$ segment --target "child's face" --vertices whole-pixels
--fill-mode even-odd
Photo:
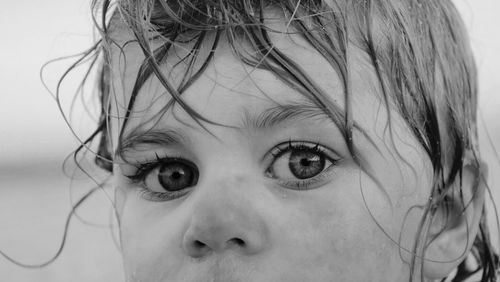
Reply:
[[[402,260],[409,261],[410,255],[393,241],[400,241],[402,248],[411,249],[422,210],[411,207],[425,203],[431,188],[431,165],[417,141],[403,125],[402,119],[391,108],[394,146],[387,128],[387,112],[377,93],[377,78],[359,50],[351,49],[350,64],[354,119],[375,144],[376,148],[358,131],[354,131],[354,142],[379,185],[355,164],[336,125],[308,101],[269,72],[244,66],[231,52],[227,46],[222,46],[216,53],[214,61],[204,73],[181,97],[194,109],[209,120],[228,126],[204,124],[213,135],[204,130],[177,105],[163,116],[149,134],[141,135],[136,133],[149,129],[156,120],[148,122],[171,98],[156,79],[149,81],[140,92],[124,135],[125,141],[137,137],[125,147],[124,157],[133,164],[149,163],[141,172],[144,182],[130,180],[127,176],[136,174],[137,168],[116,159],[113,176],[117,191],[117,204],[121,220],[121,236],[126,275],[130,281],[403,281],[408,280],[409,268]],[[279,48],[293,59],[343,109],[345,99],[339,77],[323,57],[299,37],[273,34],[273,40]],[[127,62],[124,76],[114,75],[116,106],[113,111],[124,116],[123,104],[128,101],[137,70],[144,57],[136,44],[130,44],[124,49]],[[168,75],[177,86],[184,70],[182,64]],[[114,119],[111,127],[116,130],[121,122]],[[118,69],[118,56],[115,51],[114,66]],[[411,167],[402,161],[398,154],[404,157]],[[155,165],[157,158],[165,160]],[[144,192],[145,186],[152,191]]]

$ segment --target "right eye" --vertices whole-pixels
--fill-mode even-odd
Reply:
[[[196,165],[189,161],[179,158],[163,158],[151,163],[140,165],[135,175],[129,176],[129,178],[136,182],[142,182],[145,189],[143,194],[147,199],[154,200],[167,200],[177,198],[187,193],[187,189],[196,185],[198,180],[199,173]]]

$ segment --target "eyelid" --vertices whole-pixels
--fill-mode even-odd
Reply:
[[[283,142],[276,145],[265,154],[262,159],[262,162],[267,164],[267,166],[271,166],[275,161],[279,157],[290,149],[293,148],[300,148],[303,146],[304,149],[318,148],[319,151],[325,154],[328,159],[333,162],[337,162],[342,159],[341,155],[334,150],[323,145],[319,142],[303,141],[296,141],[288,140],[290,141]]]
[[[128,150],[121,155],[120,158],[125,166],[132,167],[136,168],[142,164],[153,163],[157,162],[158,159],[177,158],[182,159],[189,160],[194,163],[199,163],[196,157],[187,147],[175,146],[171,147],[167,147],[159,146],[154,144],[146,145],[143,144],[143,147],[137,147]]]
[[[166,155],[162,157],[157,153],[154,153],[155,156],[154,159],[147,159],[143,161],[139,162],[139,161],[135,164],[130,164],[135,168],[134,172],[130,175],[125,175],[126,177],[135,182],[139,182],[143,180],[147,175],[155,169],[159,167],[161,164],[174,161],[185,163],[192,166],[195,166],[193,162],[181,157],[173,156]]]
[[[181,197],[190,192],[196,183],[192,186],[188,186],[182,190],[172,191],[164,190],[166,191],[155,191],[154,187],[148,186],[147,180],[151,173],[155,173],[162,165],[175,162],[182,163],[190,167],[195,169],[195,178],[197,183],[199,173],[196,164],[182,157],[168,157],[170,156],[161,157],[155,153],[156,160],[142,162],[137,164],[135,172],[129,175],[123,174],[126,177],[134,184],[140,184],[138,188],[140,188],[138,191],[141,198],[149,201],[160,202],[173,200]]]
[[[297,141],[288,140],[290,141],[280,143],[267,152],[264,158],[266,160],[266,170],[265,174],[276,181],[279,185],[285,188],[295,190],[309,190],[317,188],[327,183],[329,179],[331,179],[336,170],[338,163],[342,161],[342,157],[333,150],[320,144],[319,142]],[[320,173],[309,178],[303,179],[289,179],[276,177],[273,167],[279,159],[293,150],[301,150],[312,151],[323,156],[331,164],[323,169]]]

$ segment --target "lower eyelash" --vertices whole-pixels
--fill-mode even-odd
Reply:
[[[279,185],[289,187],[293,187],[297,190],[307,190],[312,189],[311,186],[313,186],[324,181],[324,179],[328,177],[335,172],[333,168],[336,163],[332,162],[332,164],[323,171],[323,172],[316,176],[312,178],[298,181],[296,180],[284,180],[278,181]]]
[[[148,174],[150,173],[160,165],[167,159],[174,159],[179,157],[166,156],[162,157],[155,153],[155,160],[150,161],[146,161],[133,165],[136,169],[132,175],[123,175],[126,177],[135,185],[139,184],[137,188],[138,190],[138,195],[142,198],[146,200],[156,202],[160,202],[172,200],[181,197],[190,191],[190,189],[185,189],[180,191],[170,192],[158,192],[150,190],[146,185],[145,181]]]
[[[329,153],[328,149],[322,147],[319,142],[315,143],[303,141],[295,141],[289,140],[287,143],[283,142],[272,149],[270,153],[273,159],[270,166],[274,165],[274,161],[283,155],[291,151],[298,150],[303,150],[318,154],[318,155],[322,155],[332,163],[320,173],[312,178],[304,179],[278,179],[276,177],[277,183],[280,186],[297,190],[308,190],[316,188],[326,182],[336,170],[335,167],[341,159],[331,155],[334,153]],[[270,173],[268,170],[266,173]]]
[[[146,200],[156,202],[160,202],[172,200],[181,197],[187,193],[188,193],[190,189],[186,189],[184,190],[166,193],[161,192],[157,192],[149,190],[148,188],[144,186],[140,186],[139,188],[139,192],[138,193],[140,197]]]

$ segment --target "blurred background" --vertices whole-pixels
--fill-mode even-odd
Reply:
[[[18,0],[3,3],[0,13],[0,77],[1,92],[0,97],[0,250],[27,264],[36,264],[49,259],[57,250],[62,236],[65,220],[75,200],[96,185],[81,173],[76,174],[73,181],[62,171],[63,160],[75,149],[78,143],[63,120],[54,99],[44,88],[39,77],[39,71],[42,65],[52,59],[79,53],[94,42],[90,13],[90,0],[52,0],[46,1]],[[0,257],[0,281],[12,282],[57,281],[123,281],[119,253],[113,238],[113,230],[102,226],[109,225],[111,214],[110,202],[106,193],[100,192],[90,198],[88,202],[77,211],[80,219],[74,218],[71,224],[65,249],[58,260],[46,268],[38,269],[23,269]],[[480,123],[479,127],[482,153],[490,167],[490,185],[493,189],[493,196],[500,204],[500,160],[492,145],[500,150],[500,23],[500,0],[455,0],[466,21],[470,34],[480,73]],[[81,108],[76,108],[74,119],[77,130],[83,136],[92,129],[93,122]],[[47,68],[46,81],[53,90],[58,78],[68,65],[67,61],[53,64]],[[78,72],[67,80],[63,88],[63,107],[68,108],[71,102],[69,91],[74,91],[81,78],[82,72]],[[73,168],[70,164],[66,170],[66,174],[71,174]]]

